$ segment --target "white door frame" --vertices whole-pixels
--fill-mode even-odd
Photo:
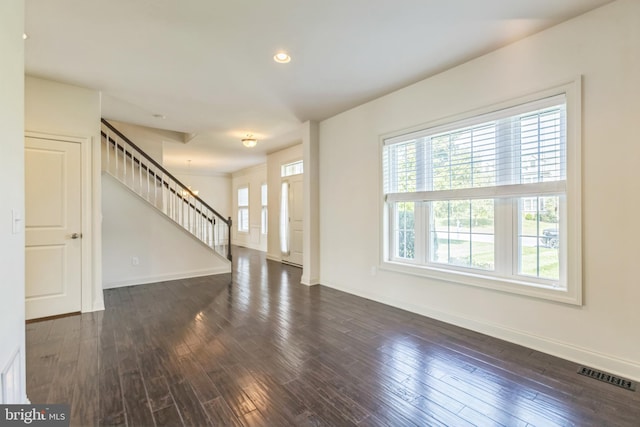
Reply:
[[[81,228],[82,237],[81,242],[81,312],[94,312],[93,291],[92,281],[93,275],[93,234],[92,183],[92,150],[91,137],[83,137],[53,134],[29,131],[25,131],[25,137],[56,141],[60,141],[74,143],[79,143],[81,148],[81,219],[82,223]]]
[[[283,182],[288,184],[288,211],[289,209],[288,236],[289,256],[285,257],[281,250],[280,252],[281,262],[292,265],[302,267],[304,259],[304,253],[303,255],[303,259],[299,264],[290,261],[291,256],[292,236],[292,220],[291,222],[292,214],[292,194],[296,194],[293,191],[292,180],[298,180],[304,185],[304,171],[302,174],[291,175],[285,177],[281,177],[280,198],[279,217],[281,221],[282,186]],[[303,210],[302,214],[304,222],[304,205],[303,203],[304,199],[299,200]],[[282,229],[279,227],[279,235],[281,240]],[[304,250],[304,241],[302,242],[302,250]],[[304,186],[303,187],[304,192]]]

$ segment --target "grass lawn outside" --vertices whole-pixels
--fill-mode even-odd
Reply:
[[[521,274],[555,280],[559,280],[559,250],[556,248],[549,248],[541,246],[538,247],[524,246],[521,249],[522,269]],[[536,271],[538,263],[537,258],[539,257],[539,272]],[[537,249],[539,249],[539,255],[537,250]]]
[[[538,231],[535,220],[528,220],[524,219],[522,222],[522,235],[529,236],[534,236],[538,235]],[[558,224],[554,223],[542,222],[542,220],[539,224],[539,235],[542,235],[543,230],[548,229],[558,229]]]
[[[495,249],[492,235],[474,234],[472,242],[462,233],[450,233],[458,239],[445,239],[446,232],[439,231],[438,236],[438,247],[434,261],[440,263],[492,271],[495,267]],[[518,274],[555,280],[559,279],[559,250],[555,248],[548,248],[540,245],[539,239],[523,238],[523,244],[520,248],[520,270]],[[525,245],[533,241],[537,243],[531,245]],[[535,237],[535,229],[530,236]]]

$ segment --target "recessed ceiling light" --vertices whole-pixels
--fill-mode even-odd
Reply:
[[[29,36],[25,33],[23,33],[23,40],[29,39],[28,38]]]
[[[274,61],[278,62],[279,63],[288,63],[291,61],[291,57],[285,52],[279,52],[274,55]]]

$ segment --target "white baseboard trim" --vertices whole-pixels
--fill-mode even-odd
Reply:
[[[269,260],[277,262],[282,262],[281,257],[271,254],[267,253],[266,258]]]
[[[312,278],[310,279],[303,276],[302,278],[301,276],[301,284],[308,286],[314,286],[319,285],[321,284],[319,278]]]
[[[108,282],[104,282],[103,289],[108,289],[153,283],[197,277],[212,275],[222,274],[231,272],[231,264],[228,265],[211,269],[186,271],[177,273],[172,273],[160,275],[132,278],[120,281]]]
[[[85,312],[90,312],[103,311],[105,310],[104,301],[105,300],[100,300],[102,301],[98,301],[94,302],[90,311],[82,311]]]
[[[331,283],[321,282],[325,286],[421,315],[484,334],[564,359],[583,365],[594,368],[619,376],[636,381],[640,381],[640,362],[623,359],[612,355],[597,352],[567,343],[499,325],[444,312],[434,308],[423,306],[385,297],[373,292],[364,292],[358,289],[339,286]]]
[[[253,244],[245,242],[236,242],[232,241],[232,246],[237,246],[255,250],[263,252],[267,252],[266,251],[260,244]]]

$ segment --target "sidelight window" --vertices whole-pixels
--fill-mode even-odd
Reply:
[[[238,231],[243,232],[249,232],[249,187],[242,187],[238,189],[237,193],[238,209]]]

